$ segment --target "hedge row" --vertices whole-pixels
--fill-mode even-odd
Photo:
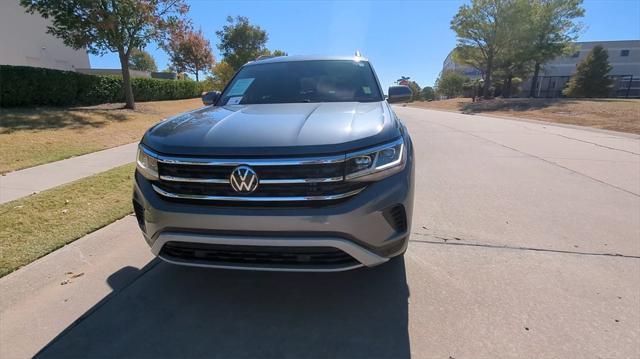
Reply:
[[[124,102],[124,94],[122,88],[122,78],[118,76],[96,76],[67,71],[21,66],[0,65],[0,107],[58,106],[83,105],[94,105],[103,103]],[[203,84],[195,81],[134,78],[132,82],[134,97],[136,101],[172,100],[199,97],[203,90]]]

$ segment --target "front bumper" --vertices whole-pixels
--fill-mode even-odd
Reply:
[[[185,265],[240,269],[294,271],[338,271],[364,266],[374,266],[406,251],[410,230],[413,205],[413,160],[411,154],[403,171],[380,181],[371,184],[358,194],[339,202],[317,206],[281,207],[252,207],[237,203],[218,205],[207,203],[185,203],[168,200],[154,191],[150,182],[136,172],[133,198],[136,215],[145,238],[155,255],[166,261]],[[289,263],[285,264],[256,262],[252,263],[213,261],[202,259],[171,257],[163,250],[167,243],[175,242],[207,245],[265,247],[297,248],[304,247],[326,247],[340,250],[352,257],[353,261],[348,263],[330,264]],[[406,217],[404,227],[398,229],[388,212],[401,207]]]

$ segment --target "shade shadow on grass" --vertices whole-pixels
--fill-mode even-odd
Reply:
[[[102,109],[80,108],[58,109],[60,108],[35,108],[33,109],[0,109],[0,117],[2,120],[0,126],[0,133],[10,133],[20,131],[47,130],[68,128],[72,129],[93,128],[98,128],[106,125],[111,122],[120,122],[131,120],[132,116],[118,109]]]

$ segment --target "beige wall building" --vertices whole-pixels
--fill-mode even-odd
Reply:
[[[85,50],[75,50],[65,45],[62,40],[46,33],[50,21],[41,17],[37,13],[32,15],[25,12],[24,8],[19,5],[18,0],[0,0],[0,64],[40,67],[63,70],[74,70],[80,68],[90,68],[89,57]]]

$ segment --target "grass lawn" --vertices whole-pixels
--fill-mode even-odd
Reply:
[[[474,114],[486,114],[539,120],[558,123],[585,126],[616,131],[640,134],[640,100],[636,99],[498,99],[478,101],[474,103],[468,98],[457,98],[448,100],[425,102],[412,102],[409,106]]]
[[[132,212],[131,198],[134,164],[129,164],[27,197],[0,205],[0,277],[5,275],[51,252]]]
[[[195,99],[137,103],[135,111],[122,109],[120,104],[109,104],[89,107],[61,108],[0,109],[0,174],[16,170],[63,159],[137,141],[151,125],[164,118],[203,106],[200,97]]]

